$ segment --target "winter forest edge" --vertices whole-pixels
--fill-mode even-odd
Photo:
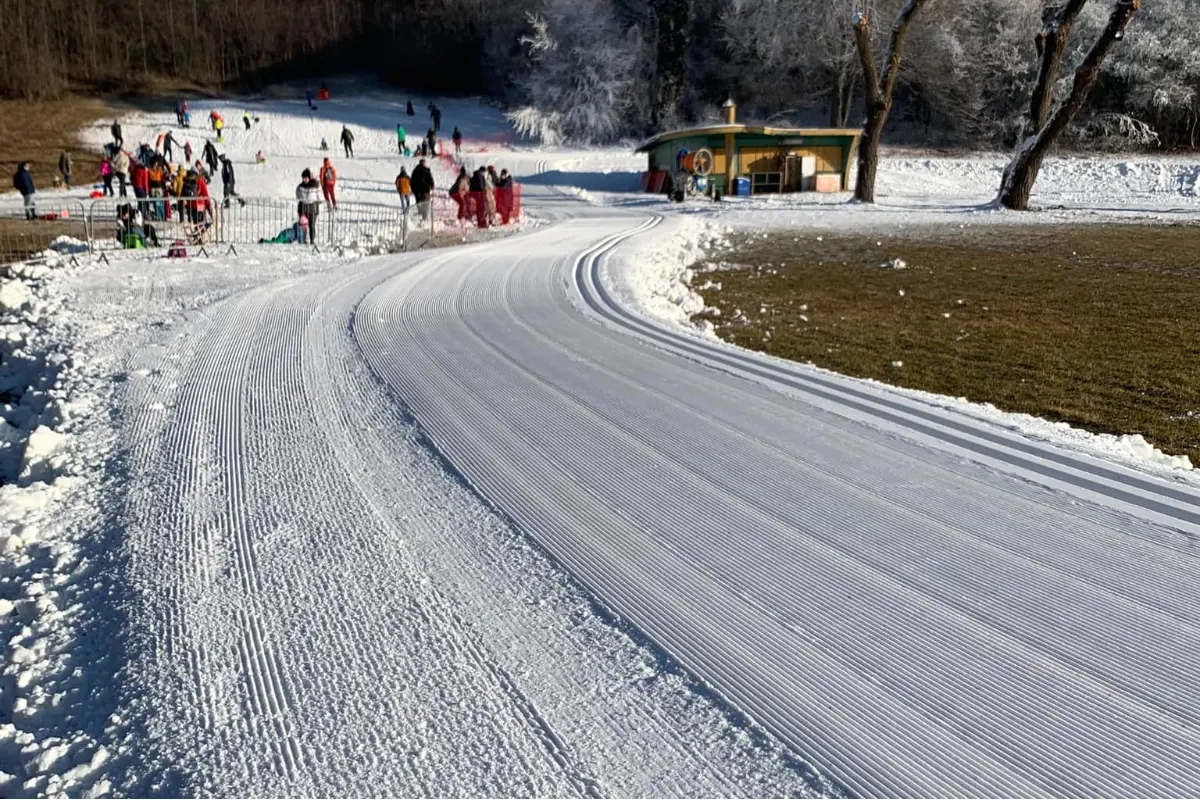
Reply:
[[[93,0],[13,0],[6,15],[7,36],[0,40],[0,94],[30,99],[93,90],[132,94],[161,82],[215,88],[251,89],[290,78],[369,70],[410,89],[484,95],[505,104],[517,129],[544,142],[601,143],[638,137],[682,123],[714,121],[725,97],[737,99],[740,119],[781,124],[858,126],[864,118],[864,88],[853,28],[859,13],[869,17],[876,50],[882,49],[904,0],[544,0],[513,4],[494,0],[446,0],[413,15],[410,7],[370,0],[319,0],[299,6],[259,0],[230,4],[150,4]],[[909,30],[885,140],[896,145],[1009,148],[1020,139],[1038,66],[1035,40],[1051,0],[931,0]],[[1086,149],[1195,148],[1200,142],[1200,0],[1146,0],[1106,62],[1087,105],[1063,137],[1063,144]],[[1104,25],[1115,0],[1091,0],[1083,9],[1068,41],[1055,96],[1065,95],[1075,69]]]

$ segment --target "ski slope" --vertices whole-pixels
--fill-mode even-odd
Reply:
[[[1200,657],[1200,609],[1191,601],[1199,578],[1200,490],[1193,484],[1037,440],[896,391],[739,350],[630,309],[621,289],[654,241],[669,241],[682,213],[642,198],[608,199],[632,159],[616,153],[549,153],[489,147],[469,154],[526,175],[525,207],[545,224],[518,236],[465,247],[358,260],[308,261],[293,248],[248,250],[250,258],[167,266],[144,258],[81,269],[59,287],[78,316],[75,362],[94,382],[73,387],[102,407],[80,438],[108,457],[103,508],[63,509],[64,518],[117,543],[112,591],[92,601],[113,620],[121,663],[87,667],[91,683],[117,685],[116,697],[22,721],[49,745],[5,744],[27,774],[6,795],[60,789],[137,795],[752,796],[835,794],[894,796],[1193,796],[1200,793],[1200,704],[1193,689]],[[360,119],[374,121],[347,173],[364,192],[395,174],[382,98],[372,98]],[[309,160],[306,113],[275,107],[302,120],[262,130],[281,152],[253,181],[265,193]],[[54,749],[72,724],[103,743],[105,755]],[[499,138],[502,125],[465,102],[453,111]],[[228,137],[238,159],[260,146]],[[892,211],[900,225],[919,212]]]

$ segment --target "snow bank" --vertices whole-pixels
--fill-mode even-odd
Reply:
[[[608,290],[624,304],[646,317],[660,321],[691,334],[714,337],[713,327],[708,322],[694,323],[691,318],[706,310],[704,299],[690,286],[694,275],[691,267],[724,241],[722,229],[696,217],[667,221],[650,236],[639,237],[619,250],[619,257],[601,264],[600,278]]]
[[[694,265],[710,253],[718,252],[728,245],[726,237],[734,228],[722,228],[706,217],[690,215],[669,217],[653,234],[639,237],[618,249],[616,256],[602,266],[600,277],[606,287],[623,305],[642,316],[688,334],[717,338],[710,323],[694,323],[690,317],[706,310],[703,298],[693,289]],[[1115,435],[1094,433],[1029,415],[1003,411],[993,405],[892,386],[872,380],[848,378],[838,374],[839,379],[871,385],[881,392],[898,394],[1038,440],[1158,474],[1182,478],[1200,484],[1189,457],[1166,454],[1146,441],[1140,434]],[[881,264],[882,268],[903,269],[906,265],[898,259]],[[810,364],[796,366],[831,375],[836,374]],[[890,364],[895,370],[903,367],[902,360]]]

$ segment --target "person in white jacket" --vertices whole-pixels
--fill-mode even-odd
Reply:
[[[111,160],[113,171],[119,182],[119,192],[121,197],[127,197],[126,181],[131,165],[130,156],[124,151],[118,149],[116,153]]]
[[[305,169],[302,174],[302,179],[296,190],[296,198],[298,202],[298,215],[305,232],[305,244],[316,244],[317,218],[322,200],[321,189],[320,185],[309,169]]]

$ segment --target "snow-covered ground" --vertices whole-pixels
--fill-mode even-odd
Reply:
[[[523,177],[529,212],[550,224],[512,240],[382,258],[253,245],[233,255],[174,262],[146,253],[115,255],[111,264],[52,256],[2,282],[4,427],[0,427],[0,625],[11,646],[0,687],[0,791],[13,794],[463,794],[780,795],[836,792],[813,763],[857,793],[1177,793],[1196,788],[1196,713],[1183,694],[1200,624],[1180,605],[1200,568],[1184,545],[1200,525],[1191,475],[1136,441],[1101,438],[951,399],[904,392],[738,351],[691,327],[690,264],[734,227],[848,226],[1200,217],[1195,173],[1184,161],[1106,158],[1053,160],[1034,201],[1050,209],[1028,217],[990,209],[1001,158],[888,158],[883,165],[880,208],[845,205],[845,197],[740,199],[675,206],[635,192],[643,157],[620,151],[543,150],[515,141],[498,110],[472,100],[442,100],[444,137],[458,124],[468,140],[463,161],[507,167]],[[301,168],[318,166],[320,137],[328,139],[346,199],[396,204],[396,123],[423,134],[427,98],[413,96],[417,121],[402,115],[406,95],[334,85],[335,98],[310,112],[300,97],[220,102],[241,193],[290,199]],[[123,117],[127,144],[174,128],[167,110]],[[354,160],[335,152],[343,122],[356,133]],[[239,126],[243,107],[261,119],[249,133]],[[108,124],[88,132],[98,147]],[[210,106],[191,104],[198,124]]]

